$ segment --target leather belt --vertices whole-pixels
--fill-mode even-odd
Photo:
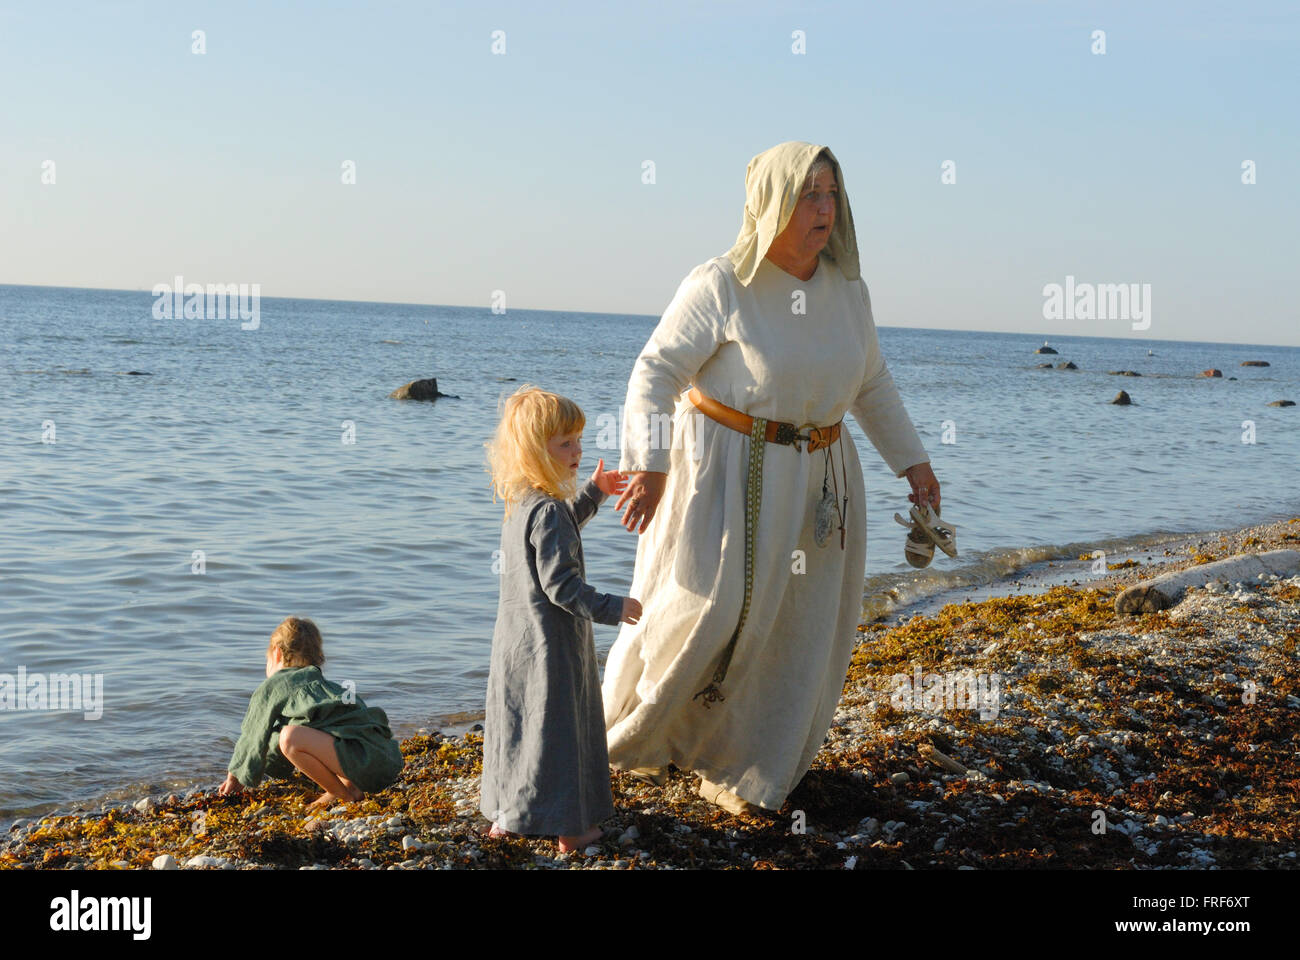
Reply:
[[[792,423],[769,420],[766,424],[765,438],[769,442],[793,446],[802,453],[801,443],[806,443],[808,453],[829,446],[837,440],[840,433],[842,421],[827,427],[818,427],[810,423],[797,426]],[[703,413],[721,424],[746,435],[751,434],[754,418],[706,396],[696,387],[692,386],[688,396],[691,402]],[[812,428],[806,433],[802,433],[805,427]]]

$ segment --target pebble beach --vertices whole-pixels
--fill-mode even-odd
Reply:
[[[301,776],[222,798],[214,786],[15,822],[0,844],[1,869],[913,869],[1294,869],[1300,845],[1294,759],[1300,748],[1300,665],[1300,576],[1262,575],[1248,582],[1211,580],[1160,613],[1118,616],[1113,601],[1126,586],[1160,574],[1241,554],[1300,548],[1300,517],[1188,541],[1147,562],[1127,560],[1100,576],[1039,591],[946,605],[930,615],[862,624],[842,699],[823,749],[781,811],[736,817],[697,797],[698,777],[673,769],[663,787],[613,773],[615,807],[603,839],[584,850],[561,855],[552,838],[489,838],[477,807],[482,735],[425,732],[401,742],[407,766],[394,788],[322,812],[305,811],[319,789]],[[996,703],[929,702],[900,693],[900,679],[924,675],[996,689]]]

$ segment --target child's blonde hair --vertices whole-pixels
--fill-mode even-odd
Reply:
[[[280,623],[271,635],[268,651],[279,650],[285,667],[319,666],[325,662],[322,638],[319,630],[312,620],[290,616]]]
[[[585,426],[585,417],[579,406],[571,400],[526,383],[502,403],[500,420],[493,439],[485,444],[495,503],[499,495],[505,502],[505,516],[509,516],[512,506],[532,489],[538,489],[551,496],[567,500],[577,493],[577,479],[566,465],[556,461],[548,452],[548,443],[554,435],[581,432]]]

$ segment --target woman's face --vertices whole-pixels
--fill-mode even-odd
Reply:
[[[558,434],[550,438],[548,442],[548,451],[553,458],[565,467],[576,472],[579,468],[582,454],[581,439],[581,430],[567,434]]]
[[[787,259],[804,261],[818,255],[827,243],[834,225],[837,203],[838,189],[832,169],[827,169],[818,175],[811,187],[802,194],[785,229],[774,240],[772,246],[779,255],[784,254]]]

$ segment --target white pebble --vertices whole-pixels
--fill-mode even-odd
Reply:
[[[164,854],[155,858],[152,863],[152,868],[158,870],[173,870],[178,869],[176,860],[170,854]]]

